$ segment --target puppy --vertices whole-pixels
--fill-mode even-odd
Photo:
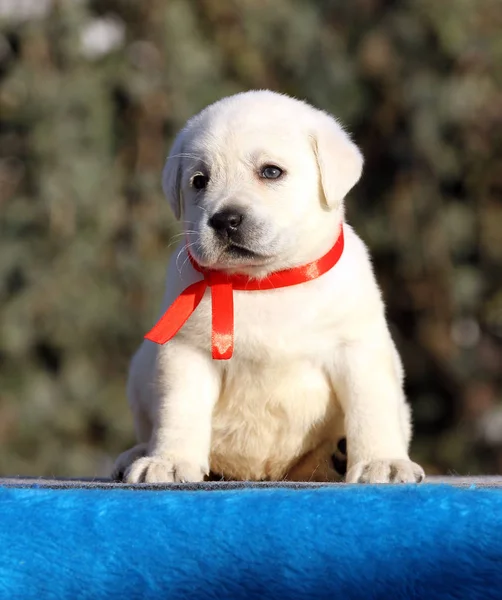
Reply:
[[[332,481],[338,478],[331,459],[341,438],[346,438],[348,459],[346,482],[418,482],[425,476],[422,468],[408,459],[411,431],[410,411],[403,393],[403,369],[387,326],[382,299],[364,243],[344,220],[344,198],[360,177],[363,164],[361,153],[335,119],[303,102],[268,91],[251,91],[220,100],[189,120],[176,139],[163,174],[163,188],[175,215],[184,225],[185,239],[170,261],[161,315],[189,285],[202,281],[204,270],[230,278],[237,273],[251,283],[273,281],[276,273],[315,264],[342,240],[343,250],[336,263],[324,273],[315,273],[300,283],[254,291],[233,289],[233,356],[221,361],[211,351],[211,289],[206,289],[197,308],[170,341],[162,345],[145,340],[131,362],[128,393],[139,444],[118,458],[113,476],[129,482],[198,482],[211,473],[223,479]]]

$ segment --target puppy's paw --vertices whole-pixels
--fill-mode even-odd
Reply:
[[[128,483],[168,483],[177,482],[182,483],[203,481],[205,474],[205,470],[199,465],[184,461],[176,460],[172,457],[150,456],[145,456],[138,459],[125,470],[124,480]]]
[[[356,463],[348,472],[346,478],[346,483],[368,483],[372,484],[381,483],[419,483],[426,477],[423,468],[409,460],[401,459],[395,460],[376,460]]]
[[[129,466],[139,458],[145,456],[148,450],[148,446],[146,443],[142,443],[135,446],[119,455],[119,456],[115,462],[111,475],[111,479],[119,482],[123,480],[125,472]]]

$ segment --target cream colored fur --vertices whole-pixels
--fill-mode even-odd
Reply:
[[[210,471],[229,479],[261,479],[332,480],[338,478],[330,462],[339,438],[347,436],[349,482],[421,481],[423,469],[409,460],[410,414],[403,392],[403,374],[400,359],[390,336],[379,291],[365,245],[349,225],[345,224],[345,249],[339,263],[322,277],[294,287],[258,292],[235,292],[235,353],[230,361],[216,361],[211,358],[210,292],[173,340],[162,347],[145,340],[132,360],[127,393],[134,417],[139,445],[118,457],[115,474],[123,473],[127,482],[201,481]],[[183,220],[187,241],[171,257],[161,314],[187,285],[201,278],[187,259],[187,247],[202,265],[263,277],[276,270],[304,264],[323,256],[333,244],[344,219],[343,199],[360,177],[363,161],[360,152],[333,117],[299,101],[264,90],[231,96],[212,105],[190,120],[179,134],[163,173],[164,189],[176,215]],[[260,255],[254,258],[229,255],[207,222],[214,213],[228,207],[239,207],[251,224],[245,246]],[[260,169],[268,163],[284,168],[284,175],[276,181],[260,178]],[[206,190],[194,190],[192,179],[198,172],[210,177]]]

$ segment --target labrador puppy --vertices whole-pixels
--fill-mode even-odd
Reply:
[[[226,275],[238,273],[252,281],[265,281],[279,271],[315,264],[343,237],[343,251],[335,265],[326,272],[294,285],[254,291],[233,290],[234,331],[233,354],[229,360],[216,360],[211,353],[211,294],[208,288],[195,311],[169,342],[161,345],[145,340],[132,360],[127,390],[139,444],[118,458],[113,476],[129,482],[198,482],[212,474],[225,479],[330,481],[339,479],[331,459],[341,438],[346,438],[348,460],[346,482],[418,482],[424,478],[423,469],[408,458],[411,429],[410,411],[403,393],[403,369],[386,322],[384,306],[365,245],[344,219],[344,198],[359,179],[364,161],[359,150],[335,118],[301,101],[269,91],[250,91],[220,100],[189,120],[175,141],[163,174],[163,187],[176,218],[182,221],[186,237],[170,261],[161,315],[186,287],[201,280],[203,268]]]

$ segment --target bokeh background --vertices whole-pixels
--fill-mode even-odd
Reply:
[[[348,199],[348,217],[372,250],[377,276],[383,288],[394,336],[405,361],[408,394],[415,413],[414,457],[431,473],[502,473],[502,2],[498,0],[317,0],[0,0],[0,474],[85,476],[106,475],[115,456],[133,442],[132,423],[125,401],[125,381],[129,358],[154,319],[160,302],[171,236],[178,230],[160,190],[160,172],[174,134],[188,117],[219,97],[250,88],[269,88],[304,98],[342,118],[367,157],[364,177]]]

